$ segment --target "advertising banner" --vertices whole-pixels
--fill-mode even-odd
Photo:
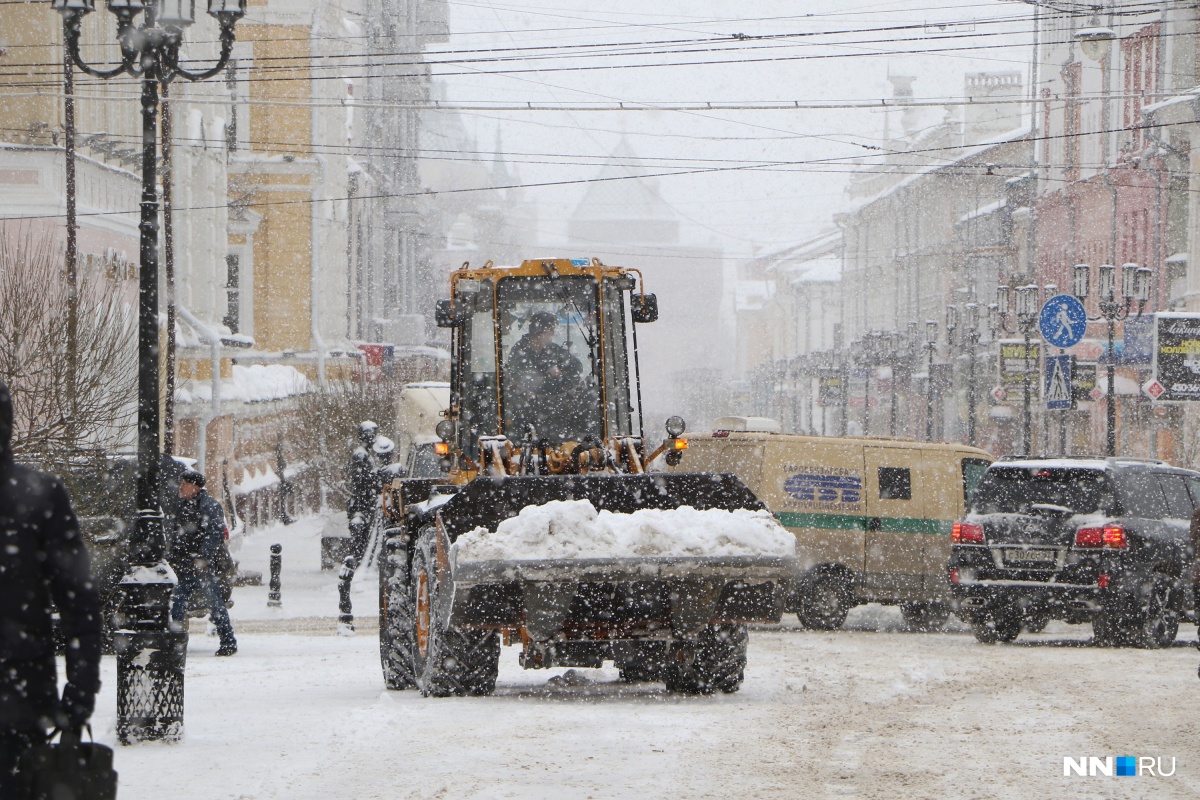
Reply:
[[[1155,320],[1154,315],[1147,314],[1140,317],[1134,316],[1129,317],[1125,320],[1123,330],[1123,350],[1121,354],[1121,364],[1152,364],[1154,352]]]
[[[840,370],[832,369],[821,369],[818,373],[818,405],[825,407],[837,406],[841,401],[843,389],[843,377]]]
[[[1037,342],[1031,342],[1027,354],[1024,340],[1001,340],[999,344],[1000,350],[999,366],[1000,372],[1000,385],[1006,392],[1008,401],[1022,398],[1026,379],[1030,382],[1032,394],[1036,394],[1041,381],[1039,358],[1041,345]]]
[[[1071,385],[1074,402],[1093,402],[1092,392],[1097,390],[1097,363],[1085,363],[1076,361],[1073,365]]]
[[[1156,315],[1156,325],[1154,351],[1155,355],[1155,377],[1164,389],[1157,400],[1164,402],[1200,400],[1200,314],[1162,313]]]

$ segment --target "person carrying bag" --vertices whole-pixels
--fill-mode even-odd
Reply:
[[[0,799],[16,798],[20,767],[28,753],[45,742],[47,729],[75,731],[74,740],[93,712],[96,695],[100,688],[101,609],[87,551],[68,495],[59,479],[16,463],[11,446],[14,424],[14,406],[7,386],[0,380]],[[54,644],[54,614],[56,610],[65,648],[66,683],[59,695]]]
[[[34,747],[23,755],[18,771],[18,800],[115,800],[117,793],[117,774],[113,768],[113,751],[109,746],[92,742],[82,743],[80,730],[76,729],[57,730],[59,742],[50,741]],[[55,731],[48,737],[53,740]],[[91,737],[90,724],[87,729]]]

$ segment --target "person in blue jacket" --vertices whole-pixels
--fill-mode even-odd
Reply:
[[[225,520],[221,505],[204,490],[205,476],[196,470],[188,469],[181,475],[179,492],[181,500],[177,516],[179,526],[170,550],[169,561],[177,574],[178,582],[172,597],[171,614],[173,620],[181,626],[186,616],[189,597],[198,589],[206,594],[212,619],[220,639],[220,646],[215,654],[219,656],[233,656],[237,651],[237,643],[214,566],[217,562],[225,534]]]
[[[0,799],[17,796],[17,766],[23,753],[45,740],[47,728],[79,730],[91,716],[100,686],[101,605],[90,568],[89,557],[69,497],[61,482],[52,476],[15,463],[10,445],[14,419],[11,397],[5,384],[0,380]],[[57,608],[65,645],[66,685],[58,696],[52,615]]]

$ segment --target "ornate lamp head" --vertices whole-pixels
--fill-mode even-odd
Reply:
[[[195,0],[157,0],[157,20],[165,28],[177,30],[182,30],[195,22]]]
[[[247,0],[209,0],[208,14],[223,22],[234,23],[245,15]]]
[[[71,22],[75,22],[79,20],[85,15],[95,10],[95,0],[52,0],[51,6],[53,10],[57,11],[63,15],[65,21]]]

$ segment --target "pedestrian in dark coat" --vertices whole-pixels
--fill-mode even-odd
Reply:
[[[218,562],[225,535],[224,515],[219,503],[204,490],[205,476],[198,471],[189,469],[181,475],[179,492],[181,500],[178,513],[179,524],[168,559],[178,578],[178,582],[172,597],[171,618],[182,626],[192,592],[199,590],[206,594],[211,617],[220,639],[220,646],[215,655],[232,657],[237,651],[237,644],[215,567]]]
[[[352,553],[357,562],[361,562],[368,544],[370,531],[375,519],[379,495],[379,486],[377,474],[378,464],[372,448],[378,436],[376,423],[366,420],[360,423],[358,433],[360,443],[354,450],[347,468],[346,488],[348,495],[347,511]]]
[[[78,523],[65,489],[56,478],[15,463],[10,447],[13,424],[13,407],[7,387],[0,380],[0,799],[16,796],[15,771],[21,755],[33,745],[44,740],[49,727],[79,729],[90,718],[100,686],[101,608]],[[58,610],[65,647],[67,684],[58,695],[51,607]]]

